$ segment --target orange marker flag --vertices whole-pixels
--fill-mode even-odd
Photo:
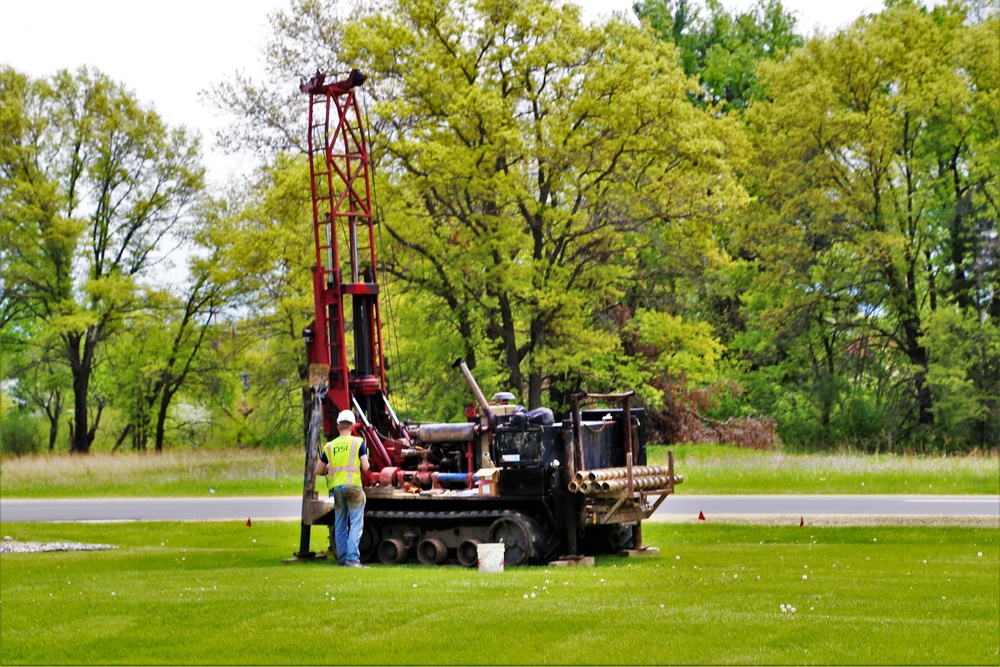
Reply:
[[[247,528],[248,527],[252,527],[252,523],[250,518],[249,517],[246,523]]]
[[[704,514],[702,510],[701,512],[700,510],[698,519],[705,522],[706,518]]]

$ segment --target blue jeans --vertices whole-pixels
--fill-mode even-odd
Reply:
[[[342,565],[348,562],[360,562],[359,546],[363,527],[363,519],[365,504],[365,496],[361,487],[352,485],[341,485],[333,488],[335,523],[335,541],[338,559]]]

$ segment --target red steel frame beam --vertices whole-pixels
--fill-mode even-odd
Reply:
[[[335,411],[352,408],[351,398],[358,394],[384,393],[386,387],[378,292],[370,164],[362,117],[355,91],[364,81],[364,76],[355,69],[347,79],[324,85],[325,76],[321,73],[299,87],[310,95],[308,145],[316,259],[313,277],[316,312],[313,343],[310,349],[310,363],[327,364],[330,368],[327,397]],[[346,295],[353,295],[356,306],[371,311],[367,321],[355,327],[355,337],[364,339],[359,344],[368,350],[366,368],[349,369],[346,348],[344,302]],[[347,260],[340,255],[344,238],[346,242]],[[363,317],[361,312],[353,312],[354,318]]]

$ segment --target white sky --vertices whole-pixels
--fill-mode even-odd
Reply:
[[[153,105],[170,126],[184,125],[201,133],[211,178],[220,182],[240,167],[236,159],[222,157],[212,150],[212,130],[225,120],[198,100],[197,94],[240,69],[253,74],[261,71],[259,52],[266,36],[268,12],[288,5],[287,0],[172,0],[167,3],[129,0],[0,0],[0,62],[36,78],[48,76],[60,69],[91,65],[135,91],[141,102]],[[881,11],[883,0],[783,0],[783,5],[797,16],[800,33],[812,33],[817,28],[829,33],[848,24],[862,14]],[[632,0],[577,0],[585,9],[586,18],[593,19],[621,10],[630,12]],[[754,0],[722,0],[725,7],[742,9],[751,6]]]

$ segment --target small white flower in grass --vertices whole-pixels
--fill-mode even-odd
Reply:
[[[808,578],[808,575],[802,575],[802,579],[805,580],[809,579]]]
[[[796,612],[796,608],[795,607],[791,607],[789,608],[791,613],[795,613]]]
[[[600,583],[604,583],[605,581],[606,580],[602,578],[600,581]]]
[[[733,579],[738,579],[738,574],[734,574],[733,577]]]
[[[529,597],[527,593],[523,595],[524,599],[528,599]]]
[[[877,538],[873,538],[873,542],[877,542]]]
[[[536,595],[533,591],[531,594],[531,598],[535,598],[536,596]]]
[[[664,604],[660,604],[660,608],[663,609],[665,608],[665,605]]]
[[[782,604],[781,603],[780,608],[782,613],[786,613],[787,611],[786,605]]]
[[[982,557],[983,554],[980,550],[977,555],[978,557]]]
[[[413,588],[417,588],[417,584],[415,582],[413,585]]]

